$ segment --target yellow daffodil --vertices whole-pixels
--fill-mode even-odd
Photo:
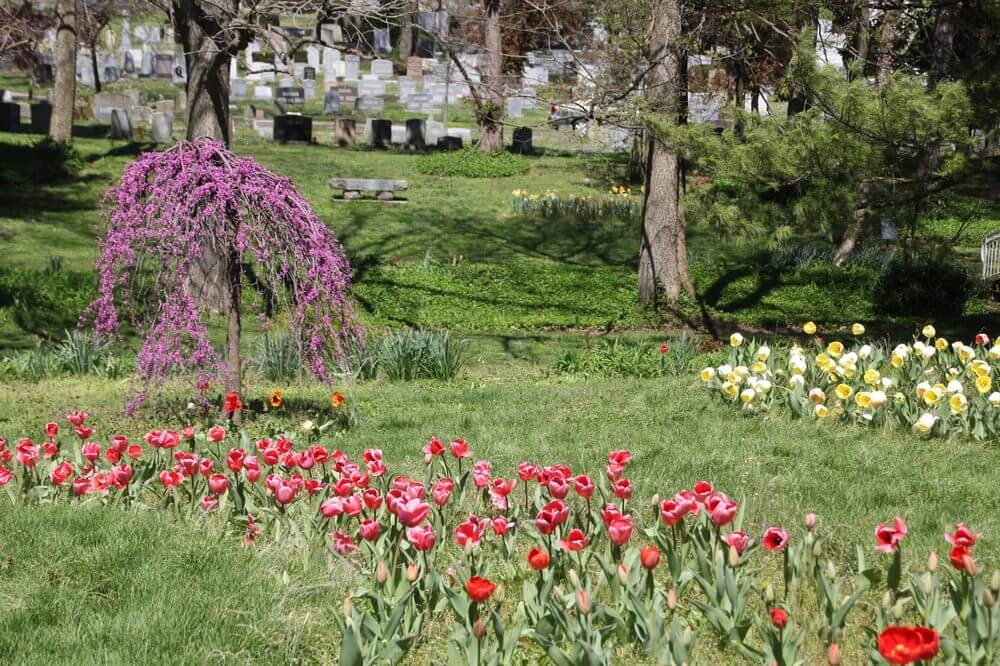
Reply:
[[[953,414],[959,414],[967,410],[968,404],[967,399],[963,393],[955,393],[949,401],[949,405]]]
[[[842,400],[846,400],[850,398],[853,393],[853,389],[848,385],[842,383],[835,386],[835,395]]]
[[[990,376],[980,376],[976,379],[975,384],[977,390],[980,394],[984,394],[990,391],[992,387],[992,382]]]
[[[838,341],[833,341],[828,345],[827,349],[827,353],[836,358],[840,357],[844,351],[844,347],[842,343]]]
[[[819,418],[825,418],[830,414],[829,409],[825,405],[821,404],[817,404],[814,408],[814,414]]]
[[[864,335],[865,331],[864,325],[860,323],[854,323],[851,328],[852,334],[858,336]]]
[[[815,323],[811,321],[807,321],[803,326],[803,332],[808,335],[813,335],[817,332],[817,327]]]
[[[816,365],[823,370],[829,372],[835,365],[833,361],[829,357],[824,354],[820,354],[815,357]]]
[[[731,382],[727,381],[722,384],[722,389],[725,394],[730,397],[736,397],[738,394],[738,389],[737,385]]]
[[[733,347],[738,347],[742,345],[744,340],[743,336],[737,332],[730,335],[730,345]]]
[[[924,337],[929,339],[934,338],[936,334],[936,330],[934,326],[930,324],[926,324],[923,328],[921,332]]]

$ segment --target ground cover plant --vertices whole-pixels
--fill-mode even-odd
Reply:
[[[1000,392],[995,381],[1000,365],[1000,346],[986,333],[978,333],[971,344],[938,336],[934,325],[926,324],[911,344],[889,344],[864,340],[865,326],[856,322],[851,328],[856,340],[851,345],[814,336],[806,348],[796,344],[772,351],[769,345],[746,339],[739,332],[730,335],[731,352],[723,365],[705,367],[698,373],[703,383],[725,400],[741,406],[744,413],[762,412],[781,405],[797,418],[828,418],[876,427],[890,425],[911,429],[921,435],[963,436],[996,441],[1000,436]],[[809,337],[818,335],[815,323],[807,322],[802,329]]]

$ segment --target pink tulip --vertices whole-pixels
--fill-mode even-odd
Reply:
[[[989,336],[984,333],[978,333],[975,337],[975,343],[984,346],[989,344],[990,340]]]
[[[564,550],[571,552],[578,552],[583,550],[588,544],[588,537],[582,530],[575,528],[568,532],[565,538],[559,540],[558,545]]]
[[[416,498],[412,498],[397,505],[396,510],[396,514],[401,524],[407,527],[414,527],[421,523],[427,516],[430,510],[430,505],[422,500]]]
[[[57,423],[53,422],[48,422],[45,427],[45,432],[47,439],[54,440],[58,435],[59,431],[59,427]]]
[[[523,481],[527,481],[535,478],[538,473],[538,468],[533,464],[526,462],[518,463],[518,472],[519,478]]]
[[[70,413],[66,417],[69,424],[74,427],[79,427],[83,425],[89,415],[83,411],[78,410]]]
[[[714,490],[713,485],[706,481],[699,481],[695,483],[693,490],[694,496],[698,503],[703,504],[705,503],[709,496],[713,494]]]
[[[183,482],[183,477],[181,473],[176,470],[164,470],[160,472],[159,478],[165,489],[169,490],[178,486]]]
[[[42,444],[42,450],[46,459],[51,459],[55,457],[58,453],[58,447],[53,441],[47,441]]]
[[[716,526],[723,526],[729,524],[736,516],[738,509],[737,503],[733,501],[723,494],[716,494],[708,497],[705,503],[705,507],[711,519]]]
[[[75,477],[72,483],[72,491],[75,496],[81,496],[90,492],[91,486],[91,480],[86,477]]]
[[[356,493],[344,499],[343,505],[344,513],[350,517],[355,517],[361,514],[363,510],[363,502],[360,494]]]
[[[496,516],[490,522],[491,526],[495,535],[502,537],[506,535],[509,530],[513,527],[514,523],[503,516]]]
[[[40,457],[40,447],[32,443],[30,439],[24,438],[19,443],[16,448],[16,458],[19,463],[25,467],[31,468],[35,467]]]
[[[275,490],[275,499],[279,505],[284,506],[293,501],[297,493],[298,489],[294,484],[284,483]]]
[[[895,551],[903,538],[907,533],[907,527],[904,521],[899,517],[895,517],[893,526],[882,524],[875,528],[876,550],[880,552],[887,553]]]
[[[631,452],[627,450],[618,450],[609,452],[608,457],[608,463],[617,465],[623,467],[627,466],[631,461],[633,456]]]
[[[608,503],[602,508],[601,513],[602,520],[606,527],[610,525],[611,522],[621,517],[622,515],[618,505],[612,503]]]
[[[333,534],[331,536],[335,550],[342,555],[346,555],[357,550],[357,546],[352,537],[342,530],[338,530]]]
[[[228,480],[226,476],[222,474],[214,474],[209,477],[207,483],[211,493],[218,496],[224,494],[228,488]]]
[[[205,478],[212,476],[214,469],[214,460],[207,458],[203,458],[198,461],[198,473]]]
[[[50,479],[54,485],[61,486],[73,473],[73,466],[68,462],[62,462],[55,466],[50,472]]]
[[[132,480],[134,473],[133,469],[127,464],[123,463],[111,469],[111,471],[115,486],[120,489],[124,489]]]
[[[12,477],[12,473],[10,469],[0,466],[0,487],[2,487],[9,483]]]
[[[660,512],[661,518],[666,525],[670,526],[674,526],[680,523],[691,511],[692,505],[689,501],[682,499],[679,502],[676,498],[663,501],[660,506]]]
[[[595,491],[596,486],[593,480],[588,475],[580,475],[574,478],[575,490],[578,496],[585,498],[591,498]]]
[[[331,518],[343,514],[343,506],[344,500],[340,497],[335,496],[327,499],[320,506],[320,511],[323,516],[327,518]]]
[[[470,447],[466,441],[462,439],[457,439],[451,442],[450,447],[451,452],[454,457],[460,459],[469,457],[471,453]]]
[[[614,519],[608,526],[608,530],[609,538],[613,544],[620,546],[625,545],[629,540],[633,531],[634,525],[630,518],[623,516],[624,517]]]
[[[538,531],[544,535],[549,535],[560,525],[568,519],[569,509],[561,500],[556,499],[551,501],[542,508],[537,515],[535,520],[535,524]]]
[[[447,504],[452,494],[455,484],[454,480],[450,478],[443,478],[434,482],[431,491],[431,498],[437,506],[441,507]]]
[[[489,485],[491,478],[491,474],[492,464],[488,461],[477,461],[474,466],[473,473],[473,480],[475,488],[484,488]]]
[[[368,488],[362,493],[362,497],[365,507],[370,510],[377,510],[381,505],[383,500],[382,496],[376,488]]]
[[[624,478],[616,481],[612,484],[612,490],[616,497],[623,500],[627,500],[630,499],[633,493],[633,488],[629,479]]]
[[[208,430],[206,434],[208,441],[215,443],[221,442],[225,438],[227,433],[223,427],[219,426],[213,426]]]
[[[361,521],[359,527],[359,534],[364,540],[371,541],[378,539],[381,531],[381,526],[379,522],[375,520],[366,518]]]
[[[434,547],[436,540],[436,536],[433,529],[429,523],[424,524],[406,529],[406,538],[414,547],[417,551],[429,551]]]
[[[193,441],[195,437],[195,428],[192,426],[187,426],[181,429],[180,436],[186,441]]]
[[[214,512],[218,507],[218,498],[212,495],[207,495],[202,497],[201,502],[202,509],[207,512]]]
[[[424,446],[422,450],[424,454],[424,460],[426,464],[429,464],[432,460],[434,456],[442,456],[445,452],[444,446],[437,437],[432,437],[426,446]]]
[[[561,500],[567,496],[569,491],[569,485],[566,479],[559,475],[551,475],[548,480],[547,487],[550,494],[553,498]]]
[[[176,432],[167,430],[161,431],[153,431],[146,434],[145,441],[151,446],[155,448],[161,448],[170,449],[176,447],[180,441],[180,437]]]
[[[722,540],[728,545],[736,550],[740,555],[745,551],[749,544],[749,538],[743,531],[735,531],[723,536],[722,535]]]

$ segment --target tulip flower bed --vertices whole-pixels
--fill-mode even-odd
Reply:
[[[1000,587],[1000,572],[984,573],[973,552],[979,535],[961,523],[943,537],[950,565],[941,566],[932,552],[924,564],[910,565],[904,558],[908,525],[898,517],[874,528],[874,542],[858,547],[853,569],[842,571],[824,554],[829,539],[815,515],[807,514],[800,529],[772,526],[752,535],[744,525],[744,506],[704,480],[664,498],[638,498],[628,474],[633,455],[624,449],[609,452],[603,474],[595,478],[561,465],[525,462],[505,471],[475,457],[468,441],[432,439],[423,446],[422,478],[392,474],[379,449],[368,448],[355,458],[314,441],[317,433],[271,435],[254,442],[227,422],[198,431],[192,427],[151,431],[136,442],[121,434],[99,439],[85,412],[69,413],[67,426],[49,422],[38,437],[0,446],[0,483],[14,505],[83,504],[109,511],[156,511],[194,525],[210,514],[225,516],[228,533],[250,549],[265,543],[293,544],[305,560],[339,559],[356,571],[357,588],[348,594],[338,617],[342,664],[396,663],[427,640],[429,628],[448,618],[447,658],[454,663],[520,664],[534,650],[556,664],[608,664],[622,654],[663,664],[704,663],[703,650],[754,663],[801,664],[806,638],[819,637],[828,663],[845,663],[843,654],[862,655],[874,663],[909,664],[939,658],[947,663],[982,664],[994,660],[1000,617],[994,610]],[[236,396],[227,396],[228,409],[240,404]]]
[[[980,441],[1000,438],[1000,392],[994,379],[1000,372],[1000,345],[981,332],[971,344],[938,337],[933,326],[925,326],[912,344],[891,345],[864,342],[864,325],[856,323],[851,329],[858,341],[852,346],[837,340],[828,343],[814,336],[810,347],[794,346],[773,352],[769,346],[735,333],[730,337],[731,352],[725,364],[700,370],[700,380],[725,401],[740,407],[746,413],[766,412],[778,405],[787,407],[795,418],[828,418],[870,426],[896,425],[926,436],[968,436]],[[802,328],[809,337],[816,334],[815,324],[809,322]]]

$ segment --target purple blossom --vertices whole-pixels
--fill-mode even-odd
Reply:
[[[350,339],[360,339],[351,298],[350,266],[341,245],[287,178],[276,176],[249,157],[238,157],[217,141],[180,142],[164,152],[145,152],[125,168],[120,182],[105,194],[102,212],[108,224],[96,265],[100,284],[98,297],[88,308],[84,317],[92,317],[97,333],[110,336],[118,332],[123,318],[146,337],[136,363],[144,386],[128,407],[133,411],[154,387],[176,372],[197,372],[200,387],[222,377],[220,357],[208,340],[206,304],[199,302],[196,271],[220,270],[219,258],[232,257],[239,265],[241,285],[251,270],[254,287],[244,291],[258,301],[250,306],[266,312],[265,299],[288,306],[290,329],[304,341],[305,361],[317,379],[330,380],[330,364],[342,358]]]

